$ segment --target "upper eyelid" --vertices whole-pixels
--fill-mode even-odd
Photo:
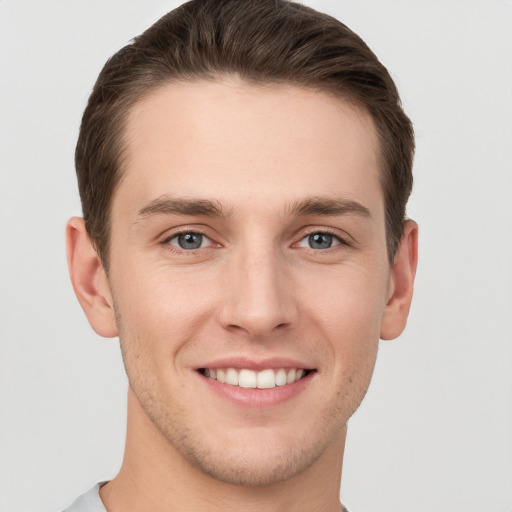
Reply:
[[[192,233],[199,234],[207,238],[212,241],[214,241],[212,237],[207,233],[208,229],[202,227],[190,226],[184,226],[168,229],[161,233],[157,238],[161,240],[161,242],[165,242],[183,234]]]
[[[299,233],[294,244],[301,241],[305,238],[314,234],[321,233],[325,233],[330,235],[338,239],[342,243],[348,245],[354,240],[348,233],[344,232],[340,233],[340,230],[335,228],[310,226],[310,228],[305,228],[299,231]]]
[[[207,235],[199,231],[184,230],[186,231],[179,231],[172,234],[164,238],[161,243],[165,245],[175,245],[170,243],[172,241],[176,239],[181,235],[186,234],[193,233],[201,236],[208,241],[208,245],[206,247],[202,247],[195,249],[186,250],[188,252],[196,251],[203,249],[208,249],[212,247],[218,247],[222,245],[217,242]],[[177,246],[177,249],[185,250],[181,248]]]
[[[199,231],[184,230],[186,231],[181,231],[173,233],[173,234],[166,237],[165,240],[171,240],[185,234],[194,234],[199,235],[211,241],[211,237]]]
[[[339,246],[348,247],[352,245],[345,239],[336,234],[325,231],[314,231],[302,237],[292,244],[292,247],[296,248],[310,236],[319,233],[327,234],[331,236],[335,239],[337,243],[330,247],[323,249],[319,249],[304,247],[303,248],[313,251],[317,251],[324,252],[337,248]]]
[[[175,231],[170,234],[164,234],[164,241],[166,240],[170,240],[184,234],[196,234],[209,238],[206,234],[198,230],[193,230],[187,229],[189,230],[185,230]]]

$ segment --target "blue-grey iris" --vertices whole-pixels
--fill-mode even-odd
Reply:
[[[183,249],[197,249],[201,247],[203,239],[203,235],[198,233],[184,233],[179,235],[177,240],[179,245]]]
[[[331,247],[333,242],[333,236],[327,233],[316,233],[308,236],[308,241],[310,247],[314,249],[326,249]]]

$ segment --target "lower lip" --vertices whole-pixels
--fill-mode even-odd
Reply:
[[[264,408],[276,406],[296,397],[306,389],[313,379],[316,372],[311,371],[308,375],[293,383],[266,389],[250,388],[245,388],[222,383],[198,373],[197,374],[208,387],[218,395],[240,406],[260,408]]]

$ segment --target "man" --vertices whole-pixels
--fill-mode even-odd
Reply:
[[[379,339],[394,339],[404,330],[411,301],[417,256],[417,226],[404,215],[412,184],[413,131],[389,74],[361,39],[338,21],[296,3],[278,0],[193,0],[172,11],[110,59],[101,72],[84,114],[75,156],[84,218],[72,218],[67,225],[68,260],[74,289],[94,331],[105,337],[119,336],[129,383],[127,440],[120,474],[78,499],[67,511],[205,510],[342,511],[339,494],[347,422],[363,398],[371,378]]]

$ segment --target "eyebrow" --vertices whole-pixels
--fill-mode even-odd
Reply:
[[[200,216],[219,218],[227,218],[232,211],[226,212],[219,201],[190,198],[173,198],[164,196],[154,200],[139,210],[135,223],[154,215],[177,215]],[[370,210],[358,202],[341,198],[309,197],[292,202],[287,209],[287,214],[291,216],[309,216],[313,215],[330,216],[355,215],[362,217],[371,217]]]
[[[227,217],[230,213],[224,211],[220,202],[203,199],[185,198],[172,198],[165,196],[154,200],[139,210],[136,221],[137,222],[147,217],[155,215],[184,215],[195,216],[218,217]]]
[[[326,216],[331,216],[354,215],[362,217],[371,217],[370,210],[357,201],[349,200],[342,198],[310,197],[292,203],[288,210],[288,215],[299,216],[317,215]]]

